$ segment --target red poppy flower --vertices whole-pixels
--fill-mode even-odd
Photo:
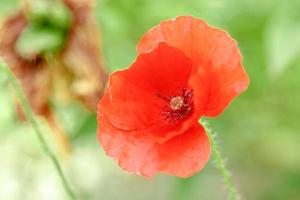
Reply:
[[[139,173],[149,178],[159,172],[181,177],[187,177],[194,174],[204,167],[210,156],[210,143],[204,129],[198,122],[199,118],[203,116],[215,117],[222,112],[231,100],[247,88],[248,84],[248,77],[241,64],[241,56],[235,41],[225,32],[209,26],[201,20],[190,17],[179,17],[174,20],[165,21],[156,26],[144,35],[137,48],[140,54],[135,62],[127,69],[113,73],[110,77],[109,84],[104,96],[98,105],[98,138],[106,153],[118,161],[119,165],[127,171]]]

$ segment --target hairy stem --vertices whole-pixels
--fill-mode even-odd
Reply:
[[[66,192],[69,196],[71,200],[75,200],[77,199],[70,187],[64,174],[61,166],[58,160],[54,154],[50,149],[48,145],[34,116],[33,112],[27,100],[19,83],[16,78],[12,72],[4,62],[3,62],[0,57],[0,69],[2,69],[13,87],[26,116],[30,123],[38,139],[38,140],[41,145],[44,152],[49,158],[52,162],[62,182],[64,188]]]
[[[210,139],[212,147],[212,152],[214,155],[215,163],[221,174],[223,178],[224,183],[229,194],[230,198],[230,200],[238,200],[241,198],[240,197],[235,186],[234,185],[231,177],[231,173],[227,167],[226,167],[224,159],[219,148],[218,143],[216,137],[216,133],[213,131],[208,122],[203,119],[201,119],[200,122],[204,127]]]

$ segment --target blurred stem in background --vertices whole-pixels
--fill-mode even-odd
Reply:
[[[51,150],[46,141],[44,137],[36,120],[35,120],[33,112],[24,94],[20,85],[14,75],[5,63],[0,59],[0,68],[5,74],[9,80],[14,89],[17,96],[23,109],[25,114],[29,121],[46,155],[49,157],[53,164],[62,182],[64,188],[66,192],[71,200],[75,200],[77,199],[68,182],[64,174],[61,166],[57,158]]]
[[[223,158],[220,150],[218,145],[218,141],[216,139],[216,134],[212,129],[207,121],[203,119],[201,119],[200,122],[200,124],[202,124],[206,131],[208,135],[211,142],[212,148],[212,152],[214,155],[215,163],[221,174],[227,190],[230,196],[230,200],[238,200],[241,198],[240,197],[234,184],[231,178],[231,172],[227,168],[225,164],[224,158]]]

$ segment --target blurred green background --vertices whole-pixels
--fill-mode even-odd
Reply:
[[[192,15],[206,20],[209,24],[222,28],[231,34],[238,42],[244,58],[244,65],[250,77],[251,83],[249,89],[234,101],[220,117],[209,120],[217,132],[222,152],[228,160],[228,167],[233,171],[233,179],[244,200],[300,200],[300,1],[294,0],[175,0],[98,0],[94,11],[102,33],[103,51],[106,64],[113,70],[125,68],[133,61],[136,55],[135,46],[143,33],[162,20],[180,15]],[[96,139],[96,115],[88,113],[78,104],[60,105],[52,102],[59,119],[71,137],[74,150],[68,160],[63,161],[63,165],[70,182],[81,199],[104,200],[219,200],[226,199],[226,193],[220,174],[214,166],[213,157],[205,168],[192,178],[184,179],[161,175],[148,179],[122,171],[111,159],[105,156]],[[14,110],[13,94],[4,75],[0,72],[0,200],[63,200],[67,199],[52,165],[41,149],[30,127],[18,120]],[[15,12],[19,5],[18,0],[0,0],[0,20]],[[48,140],[52,145],[53,139],[49,136]],[[45,128],[44,132],[50,131]]]

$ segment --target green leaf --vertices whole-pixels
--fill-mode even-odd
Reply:
[[[42,27],[29,26],[24,29],[19,38],[16,45],[16,49],[20,55],[24,57],[29,58],[36,55],[39,55],[47,53],[54,53],[60,49],[63,46],[65,38],[63,33],[62,32],[55,29]]]
[[[69,28],[71,24],[71,18],[72,18],[71,14],[69,10],[65,5],[60,2],[56,2],[58,3],[53,3],[52,6],[50,15],[48,16],[49,20],[53,25],[65,30]]]
[[[41,0],[43,1],[39,1],[36,0],[32,1],[31,1],[27,15],[30,23],[37,24],[42,24],[48,16],[49,12],[47,1]]]
[[[267,61],[268,67],[268,71],[271,78],[276,78],[282,74],[292,63],[300,54],[300,2],[295,0],[291,0],[289,4],[282,2],[278,7],[274,14],[269,21],[267,25],[265,34],[266,50]]]
[[[70,27],[71,23],[71,14],[69,10],[61,1],[55,0],[35,0],[33,1],[32,1],[29,8],[28,17],[30,23],[36,26],[52,26],[63,30],[67,30]]]

